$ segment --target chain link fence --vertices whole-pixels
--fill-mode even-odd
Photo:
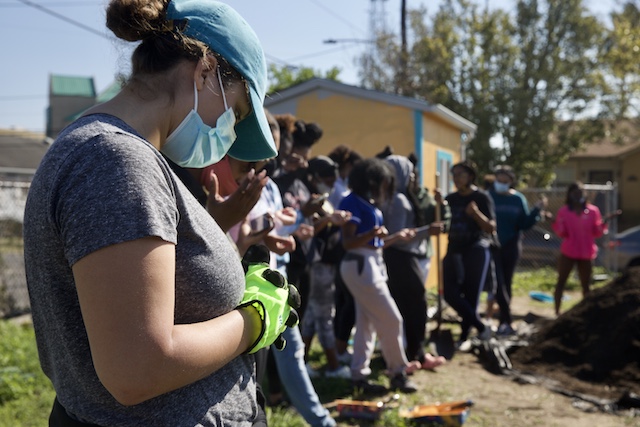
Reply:
[[[13,317],[28,312],[30,308],[24,268],[23,247],[23,240],[22,236],[24,211],[27,194],[30,184],[31,175],[20,175],[12,174],[8,176],[0,173],[0,317]]]
[[[545,267],[555,268],[560,251],[561,240],[551,229],[552,217],[546,217],[531,229],[523,233],[522,240],[523,245],[521,257],[518,264],[518,270],[534,269]],[[584,184],[588,201],[599,208],[603,217],[618,210],[618,192],[616,184],[597,185],[591,184]],[[555,215],[566,202],[567,186],[549,189],[526,189],[522,191],[531,206],[543,196],[547,198],[548,204],[546,211],[550,215]],[[617,265],[617,259],[615,255],[615,250],[610,243],[611,237],[617,233],[617,219],[613,218],[609,223],[609,233],[598,239],[599,253],[594,265],[603,267],[608,271],[618,271],[621,266]]]
[[[29,312],[29,301],[24,269],[22,230],[24,209],[31,176],[26,174],[19,176],[13,175],[9,178],[0,172],[0,317],[11,317]],[[561,241],[551,229],[551,222],[549,218],[540,222],[531,229],[523,233],[523,250],[518,266],[518,270],[534,269],[546,267],[555,268],[560,249]],[[599,207],[603,216],[618,210],[618,194],[616,184],[610,185],[585,185],[590,201]],[[555,214],[565,202],[566,188],[549,189],[527,189],[522,191],[531,206],[543,195],[548,199],[547,213]],[[597,240],[600,248],[596,264],[603,267],[608,271],[617,271],[621,266],[616,264],[615,249],[610,244],[610,235],[617,233],[617,223],[615,219],[610,222],[609,234]]]

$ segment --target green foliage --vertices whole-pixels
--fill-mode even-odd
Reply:
[[[485,3],[471,0],[444,0],[435,14],[428,15],[425,7],[410,11],[410,34],[406,70],[399,70],[401,49],[395,34],[378,34],[375,53],[368,52],[360,58],[361,74],[365,87],[411,96],[442,104],[478,125],[477,131],[467,147],[467,155],[477,163],[482,175],[499,163],[508,163],[517,170],[521,181],[531,186],[544,186],[553,181],[553,169],[584,144],[602,137],[605,129],[599,120],[614,111],[618,117],[638,105],[640,74],[637,58],[640,47],[640,15],[635,1],[627,0],[621,12],[612,14],[613,28],[609,31],[600,20],[587,11],[584,0],[519,0],[508,10],[487,7]],[[491,145],[496,138],[502,142],[498,145]]]
[[[9,321],[0,321],[0,426],[41,426],[46,424],[54,396],[53,387],[40,368],[33,328],[29,325],[17,325]]]
[[[273,93],[287,88],[314,78],[323,78],[337,81],[341,69],[334,67],[327,71],[323,74],[321,71],[306,67],[300,67],[294,68],[287,66],[280,67],[274,64],[269,64],[269,75],[270,85],[268,93]]]
[[[640,53],[640,9],[637,2],[627,1],[620,12],[611,13],[613,27],[608,30],[605,42],[602,46],[602,63],[605,68],[605,75],[602,82],[604,87],[603,102],[609,117],[620,119],[634,115],[638,117],[638,110],[633,111],[633,101],[637,102],[640,95],[640,67],[638,60]]]

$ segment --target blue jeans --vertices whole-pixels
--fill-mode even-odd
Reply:
[[[281,382],[284,387],[289,399],[300,415],[313,427],[336,427],[336,422],[330,415],[328,410],[322,406],[306,369],[304,358],[304,346],[298,325],[291,328],[287,328],[283,334],[286,344],[285,348],[281,351],[273,349],[272,353],[275,360]],[[287,278],[285,264],[278,263],[278,270]]]
[[[327,409],[323,407],[307,372],[304,361],[304,346],[299,329],[296,325],[295,327],[287,328],[283,335],[287,346],[281,351],[275,350],[273,353],[281,381],[292,404],[304,419],[313,427],[331,427],[336,426],[336,422],[330,415]]]

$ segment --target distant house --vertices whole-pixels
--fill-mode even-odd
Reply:
[[[386,146],[391,146],[394,154],[407,155],[414,152],[418,159],[420,175],[424,186],[435,188],[436,171],[440,173],[442,190],[450,191],[452,183],[448,176],[449,166],[464,157],[465,143],[476,131],[477,125],[443,106],[412,98],[395,95],[340,83],[332,80],[315,78],[270,95],[265,101],[265,106],[274,114],[290,113],[302,120],[319,123],[323,130],[323,137],[313,148],[313,155],[326,154],[339,144],[346,144],[364,156],[369,157],[383,151]]]
[[[635,218],[640,219],[640,166],[640,127],[637,121],[624,121],[616,125],[617,129],[616,135],[623,135],[615,140],[609,135],[588,145],[572,154],[566,162],[556,167],[556,185],[565,186],[577,180],[585,183],[594,184],[617,183],[618,187],[619,199],[618,205],[623,211],[623,216],[628,220]]]
[[[121,87],[120,82],[114,82],[100,93],[96,92],[93,77],[72,76],[50,75],[49,94],[49,106],[47,110],[47,124],[46,135],[54,139],[62,129],[78,118],[84,111],[96,104],[104,102],[112,98],[120,91]]]
[[[81,112],[92,106],[96,103],[96,93],[94,81],[92,77],[80,77],[72,76],[50,75],[49,80],[49,106],[47,110],[47,117],[46,136],[53,138]]]

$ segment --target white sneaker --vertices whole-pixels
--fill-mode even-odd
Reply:
[[[347,366],[342,366],[332,371],[330,370],[326,370],[325,373],[325,377],[329,378],[333,378],[350,379],[351,377],[351,371],[349,367]]]
[[[312,368],[310,364],[308,362],[305,366],[309,377],[311,379],[318,378],[320,375],[320,373]]]
[[[341,354],[337,354],[337,358],[339,363],[346,365],[350,365],[352,358],[352,354],[353,354],[348,348],[346,351]]]
[[[471,350],[472,346],[471,340],[468,339],[463,341],[459,341],[455,343],[455,347],[458,351],[463,352],[468,352]]]

